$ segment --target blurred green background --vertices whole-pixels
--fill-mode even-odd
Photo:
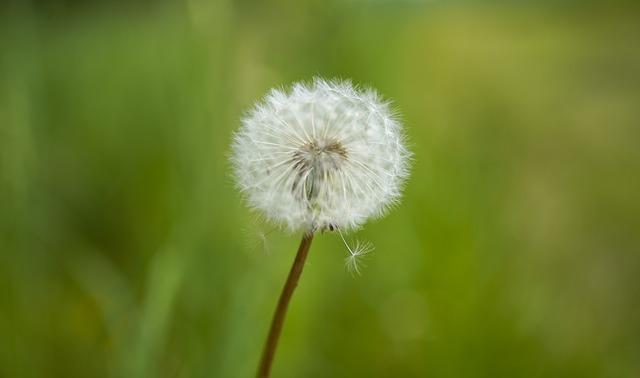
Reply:
[[[53,0],[8,2],[0,5],[0,377],[252,377],[277,298],[300,238],[257,222],[233,187],[227,160],[230,138],[244,111],[271,87],[319,76],[348,78],[375,87],[394,101],[405,121],[415,161],[401,207],[351,237],[371,241],[376,247],[360,277],[352,277],[342,266],[348,251],[332,232],[317,237],[290,309],[274,368],[274,377],[640,377],[640,9],[635,2],[603,2],[299,1],[106,1]]]

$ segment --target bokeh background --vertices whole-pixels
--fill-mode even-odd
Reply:
[[[231,180],[227,160],[231,135],[244,111],[270,88],[319,75],[345,78],[378,88],[402,113],[415,159],[402,206],[350,237],[371,241],[377,247],[358,278],[344,270],[345,247],[334,233],[318,236],[290,309],[274,368],[274,377],[640,377],[640,10],[636,2],[542,1],[499,2],[421,1],[219,1],[213,0],[137,1],[23,0],[0,4],[0,377],[251,377],[254,373],[273,310],[300,238],[261,224],[245,207]]]

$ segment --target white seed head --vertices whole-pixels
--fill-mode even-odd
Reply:
[[[274,89],[260,102],[253,107],[242,121],[242,126],[235,134],[232,149],[232,161],[237,184],[252,207],[260,210],[270,220],[289,229],[310,231],[339,229],[346,230],[357,228],[369,218],[380,216],[399,199],[403,182],[408,174],[409,153],[405,146],[401,125],[393,115],[388,104],[374,90],[361,90],[344,81],[327,81],[317,78],[311,84],[297,83],[288,91]]]

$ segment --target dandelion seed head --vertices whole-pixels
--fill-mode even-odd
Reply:
[[[358,228],[369,218],[382,216],[388,208],[400,199],[402,185],[408,174],[408,161],[410,154],[406,148],[401,125],[392,112],[389,105],[374,90],[362,90],[345,81],[327,81],[317,77],[311,84],[295,83],[290,90],[274,89],[243,118],[241,128],[235,133],[232,148],[232,163],[237,184],[251,206],[259,210],[271,221],[292,230],[318,231],[339,229],[346,230]]]

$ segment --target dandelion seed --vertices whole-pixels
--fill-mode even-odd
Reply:
[[[345,258],[345,265],[348,271],[353,274],[361,275],[360,267],[364,266],[362,262],[367,255],[375,249],[373,245],[369,242],[360,243],[362,242],[356,240],[356,245],[354,249],[350,250],[349,249],[350,255]]]
[[[343,242],[347,249],[349,254],[345,259],[345,266],[351,274],[360,276],[361,274],[360,267],[363,266],[362,262],[367,255],[375,249],[373,245],[369,242],[361,242],[360,240],[356,240],[355,246],[351,248],[345,239],[341,232],[339,232]]]
[[[245,227],[242,231],[247,243],[247,248],[252,252],[260,252],[265,255],[270,255],[269,236],[276,229],[272,227],[267,227],[265,228],[259,219],[255,219],[250,226]]]

